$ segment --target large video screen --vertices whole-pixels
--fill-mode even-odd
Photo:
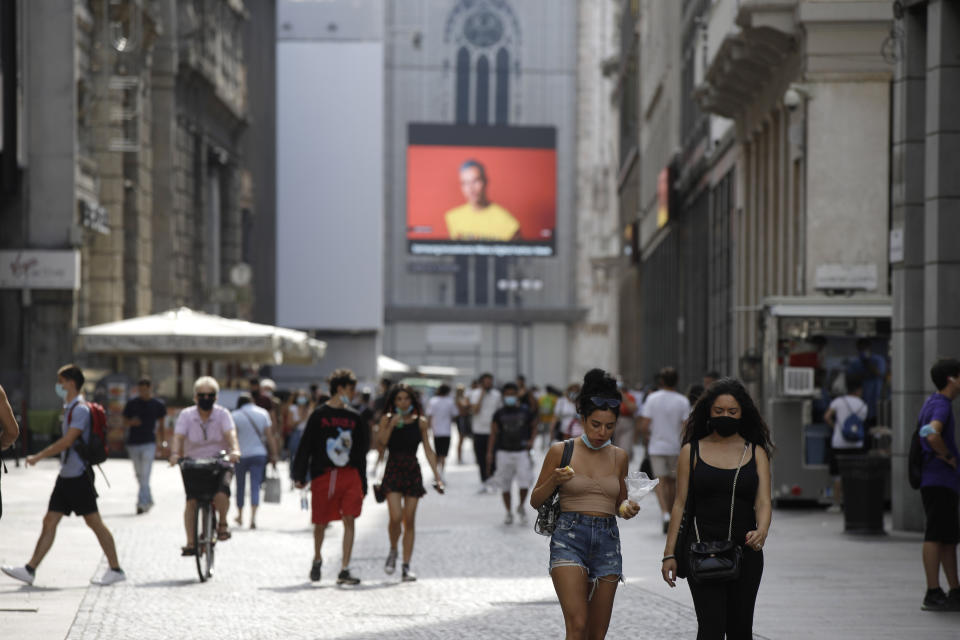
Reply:
[[[426,255],[553,256],[555,251],[556,207],[556,129],[551,127],[503,127],[421,124],[410,124],[408,130],[407,165],[407,237],[410,254]]]

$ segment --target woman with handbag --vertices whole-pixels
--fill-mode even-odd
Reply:
[[[435,479],[434,486],[439,493],[443,493],[444,486],[437,468],[437,457],[430,444],[428,422],[415,391],[406,384],[400,383],[391,388],[377,432],[379,444],[387,449],[388,456],[383,478],[375,493],[382,492],[387,501],[389,513],[388,531],[390,546],[384,569],[387,574],[394,574],[401,532],[403,537],[402,580],[408,582],[417,580],[409,567],[414,545],[416,511],[419,500],[425,493],[417,452],[421,442]]]
[[[540,475],[530,499],[531,505],[539,510],[558,495],[559,513],[552,532],[550,548],[550,571],[564,617],[567,639],[600,639],[606,636],[618,583],[623,580],[621,550],[616,515],[628,520],[639,512],[639,505],[627,499],[625,479],[628,469],[627,452],[611,444],[619,413],[622,398],[615,379],[598,368],[586,373],[579,395],[575,397],[577,410],[583,418],[584,432],[578,437],[567,442],[554,444],[547,452]],[[543,513],[538,519],[538,532],[542,527]]]
[[[751,640],[754,610],[764,564],[762,551],[771,522],[771,486],[769,457],[773,450],[769,430],[744,386],[737,380],[726,378],[713,383],[698,401],[685,425],[677,475],[678,487],[662,563],[662,577],[673,588],[677,577],[687,577],[698,619],[698,639]]]
[[[244,393],[239,396],[236,409],[232,414],[236,429],[241,455],[236,467],[236,493],[237,515],[234,522],[241,527],[244,521],[242,517],[245,500],[246,478],[248,471],[250,476],[250,497],[251,501],[250,528],[256,529],[256,515],[260,502],[261,485],[264,480],[268,461],[276,468],[277,454],[277,447],[270,432],[270,417],[267,411],[257,406],[249,394]]]

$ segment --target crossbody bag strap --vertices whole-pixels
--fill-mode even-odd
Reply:
[[[569,439],[564,442],[564,447],[561,458],[560,465],[560,469],[568,465],[572,459],[574,443],[574,439]],[[558,496],[560,488],[558,485],[551,495],[550,502],[552,502],[555,496]]]
[[[240,412],[243,416],[253,428],[257,434],[262,444],[266,447],[266,442],[264,441],[264,437],[262,432],[257,427],[253,420],[246,413],[241,410]]]

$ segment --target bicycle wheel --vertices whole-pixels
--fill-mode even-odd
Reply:
[[[194,521],[194,555],[198,574],[202,583],[206,580],[206,576],[203,565],[204,561],[202,557],[205,547],[206,534],[204,527],[210,507],[208,503],[198,499]]]
[[[216,509],[212,503],[208,503],[205,528],[207,532],[205,551],[205,559],[206,577],[210,579],[213,575],[213,571],[215,551],[215,544],[217,540],[217,522]]]

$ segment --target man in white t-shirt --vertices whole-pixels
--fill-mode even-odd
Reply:
[[[862,426],[868,418],[869,408],[862,398],[863,392],[862,380],[854,376],[846,376],[845,382],[847,394],[833,399],[823,418],[833,427],[829,464],[830,472],[833,478],[833,504],[827,511],[839,513],[842,509],[842,485],[839,467],[839,457],[862,452],[864,447],[865,437],[855,440],[847,440],[843,435],[843,427],[848,418],[854,414],[860,418],[861,434],[863,434]]]
[[[489,373],[483,373],[479,380],[480,384],[478,388],[471,390],[469,399],[473,416],[472,425],[474,453],[479,468],[481,480],[484,485],[480,491],[486,491],[486,482],[495,469],[488,469],[485,463],[493,415],[502,405],[501,394],[493,385],[493,376]]]
[[[459,410],[454,400],[450,395],[451,387],[446,384],[441,384],[436,393],[428,402],[425,412],[429,421],[429,426],[433,433],[434,439],[434,447],[437,457],[437,467],[441,474],[444,470],[446,456],[448,455],[451,439],[451,424],[459,415]]]
[[[640,429],[644,439],[647,443],[647,449],[654,474],[660,481],[656,490],[661,509],[664,534],[668,530],[670,514],[676,495],[676,478],[677,462],[680,451],[683,425],[690,412],[690,403],[686,396],[676,391],[679,376],[675,368],[665,367],[660,372],[661,388],[647,396],[641,411]]]

